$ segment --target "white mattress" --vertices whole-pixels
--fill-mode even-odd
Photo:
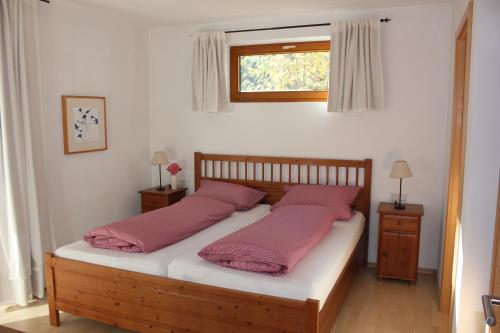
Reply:
[[[280,276],[273,276],[221,267],[205,260],[197,256],[197,251],[191,251],[174,259],[169,265],[168,277],[181,280],[231,289],[299,300],[303,301],[309,298],[320,300],[320,308],[323,305],[336,282],[362,234],[364,226],[364,216],[359,211],[350,221],[333,223],[331,230],[319,244],[286,275]]]
[[[187,253],[196,253],[205,246],[216,240],[258,220],[269,213],[270,209],[270,205],[259,205],[246,212],[235,212],[229,217],[215,224],[180,242],[148,254],[142,253],[130,253],[105,249],[93,248],[86,242],[81,240],[59,248],[55,252],[56,256],[120,269],[160,276],[167,276],[169,264],[177,257]]]

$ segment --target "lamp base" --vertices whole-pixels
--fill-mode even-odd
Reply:
[[[395,209],[400,210],[404,210],[406,208],[403,204],[396,202],[395,201],[394,208]]]
[[[166,189],[166,187],[164,186],[160,186],[156,187],[156,190],[159,191],[165,191]]]

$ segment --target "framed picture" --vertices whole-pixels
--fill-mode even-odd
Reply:
[[[105,97],[86,96],[62,96],[63,129],[64,137],[64,155],[88,152],[102,151],[107,149],[107,133],[106,110],[106,101]]]

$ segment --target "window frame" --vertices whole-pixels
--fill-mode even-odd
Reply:
[[[328,91],[287,91],[265,92],[240,92],[240,56],[271,54],[298,53],[320,51],[330,51],[330,41],[321,41],[289,43],[264,44],[254,45],[232,46],[230,49],[230,102],[322,102],[327,101]],[[290,46],[294,46],[294,49],[285,49]]]

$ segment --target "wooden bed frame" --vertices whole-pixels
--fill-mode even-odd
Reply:
[[[288,332],[325,333],[331,330],[351,285],[356,270],[362,263],[366,263],[370,214],[371,172],[371,160],[347,160],[250,156],[204,154],[197,152],[195,156],[195,189],[199,187],[201,179],[210,179],[241,184],[262,190],[268,193],[263,202],[270,204],[277,202],[284,194],[283,186],[298,182],[310,184],[346,184],[363,186],[362,190],[354,205],[355,209],[363,212],[366,222],[364,232],[321,310],[318,300],[310,299],[301,301],[216,287],[139,273],[56,257],[51,253],[45,254],[45,268],[51,326],[60,326],[59,310],[134,331],[145,332],[241,332],[246,333],[269,332]]]

